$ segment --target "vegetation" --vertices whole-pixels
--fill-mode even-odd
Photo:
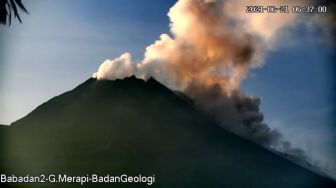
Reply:
[[[0,0],[0,25],[4,25],[8,24],[10,26],[12,18],[12,15],[13,17],[18,19],[21,24],[22,22],[21,18],[19,14],[19,10],[20,10],[28,14],[28,12],[24,6],[21,0]]]

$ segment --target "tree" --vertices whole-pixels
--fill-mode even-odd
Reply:
[[[16,18],[18,19],[21,24],[22,22],[22,21],[19,14],[19,10],[20,10],[28,14],[28,12],[22,3],[22,0],[0,0],[0,25],[5,25],[8,23],[9,26],[11,24],[12,16],[13,14],[15,19]]]

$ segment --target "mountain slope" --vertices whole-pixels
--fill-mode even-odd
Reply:
[[[56,97],[46,102],[22,119],[16,122],[7,130],[5,136],[4,171],[9,174],[57,174],[84,175],[88,174],[135,175],[141,174],[148,176],[155,174],[156,182],[151,186],[158,187],[227,187],[231,188],[250,187],[288,187],[302,188],[317,187],[334,187],[335,183],[284,159],[250,142],[232,134],[213,124],[201,115],[193,106],[153,79],[145,81],[131,77],[122,80],[110,81],[97,81],[91,78],[73,90]],[[109,187],[146,187],[146,184],[127,184],[92,184],[98,187],[104,186]],[[32,187],[36,184],[19,185],[25,187]],[[61,184],[70,187],[81,184]],[[51,184],[51,186],[59,187],[59,184]]]
[[[8,130],[8,127],[3,125],[0,125],[0,152],[1,154],[4,153],[4,138],[6,130]],[[3,169],[3,155],[0,155],[0,169]]]

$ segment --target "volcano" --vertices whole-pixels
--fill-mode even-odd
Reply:
[[[1,151],[1,173],[18,175],[65,174],[74,176],[91,174],[108,175],[122,175],[120,174],[151,176],[155,173],[155,181],[151,187],[217,187],[240,188],[246,187],[257,188],[292,188],[310,188],[336,187],[335,182],[302,167],[256,144],[229,132],[218,126],[196,109],[191,100],[172,91],[152,78],[146,81],[133,77],[129,77],[121,80],[110,81],[91,78],[71,91],[55,97],[38,107],[25,117],[0,130],[2,140]],[[65,184],[67,183],[23,184],[16,183],[6,185],[12,187],[32,187],[48,185],[48,187],[74,187],[82,185],[77,183]],[[93,183],[89,187],[149,187],[144,183]]]

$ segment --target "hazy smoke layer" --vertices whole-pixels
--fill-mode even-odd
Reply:
[[[274,49],[282,37],[288,36],[291,28],[295,23],[300,21],[299,14],[288,13],[284,14],[276,13],[246,14],[246,5],[262,5],[267,6],[271,4],[277,6],[286,4],[290,7],[295,3],[291,0],[285,1],[267,1],[263,0],[247,2],[240,0],[230,0],[226,1],[216,0],[180,0],[169,10],[171,36],[163,33],[158,40],[146,48],[144,59],[140,62],[132,62],[130,53],[126,53],[113,60],[107,60],[101,64],[98,70],[93,76],[98,79],[120,79],[134,74],[139,78],[146,79],[153,77],[170,88],[181,90],[195,100],[195,104],[216,120],[223,127],[245,137],[255,141],[265,146],[274,148],[292,155],[307,159],[303,151],[299,149],[293,149],[288,142],[283,140],[281,135],[278,131],[270,129],[266,124],[262,123],[263,117],[259,110],[260,98],[248,97],[238,90],[242,80],[247,76],[249,69],[260,66],[264,63],[264,58],[267,51]],[[295,1],[296,5],[310,2],[306,1]]]

